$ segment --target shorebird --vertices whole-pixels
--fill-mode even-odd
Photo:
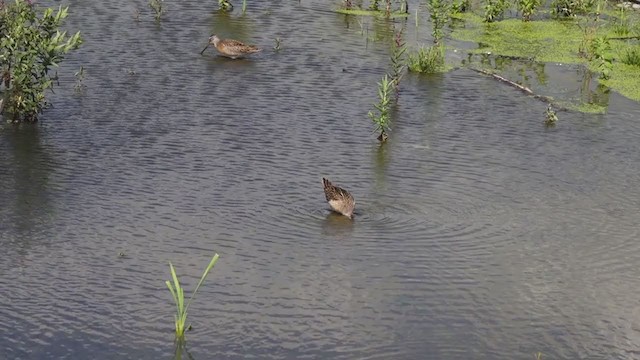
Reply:
[[[355,201],[352,195],[346,190],[334,185],[326,178],[322,178],[324,189],[326,199],[331,207],[334,211],[350,218],[352,218],[353,213],[355,205]]]
[[[221,39],[215,34],[209,37],[207,46],[200,52],[201,56],[209,46],[209,45],[213,45],[217,50],[221,54],[228,57],[234,59],[238,58],[254,53],[263,50],[253,45],[248,45],[236,40],[228,39]]]

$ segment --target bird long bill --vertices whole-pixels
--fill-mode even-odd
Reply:
[[[205,48],[200,52],[201,56],[207,48],[208,48],[209,44],[208,43],[206,47],[205,45]]]

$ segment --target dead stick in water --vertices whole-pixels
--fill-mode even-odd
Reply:
[[[535,98],[542,101],[555,106],[556,109],[565,111],[569,109],[559,106],[555,104],[553,98],[546,96],[536,94],[529,88],[519,84],[504,77],[486,70],[469,67],[469,69],[483,74],[488,75],[498,80],[506,83],[514,87]]]

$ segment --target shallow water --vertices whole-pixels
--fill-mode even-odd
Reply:
[[[558,126],[547,129],[542,123],[546,105],[492,79],[464,69],[437,76],[407,75],[403,82],[389,143],[379,148],[366,114],[376,96],[375,83],[388,68],[389,26],[384,21],[360,23],[327,11],[333,5],[304,2],[250,2],[246,16],[214,14],[215,4],[172,2],[161,25],[155,24],[145,2],[72,2],[67,28],[82,31],[86,43],[60,67],[60,83],[38,127],[0,129],[0,305],[0,345],[7,359],[156,359],[173,357],[173,304],[163,281],[169,279],[168,261],[174,262],[188,290],[193,288],[214,251],[222,256],[189,311],[193,326],[183,358],[533,359],[538,351],[546,358],[630,359],[640,356],[640,328],[638,213],[640,202],[640,105],[613,93],[608,95],[609,111],[603,116],[560,111]],[[211,32],[260,45],[266,50],[250,59],[234,61],[216,56],[214,49],[198,55]],[[322,175],[353,192],[358,203],[353,222],[329,212],[321,187]],[[73,74],[82,64],[87,70],[84,93],[75,95]],[[416,30],[409,21],[408,40],[429,39],[427,25]],[[271,48],[276,37],[282,38],[282,49],[275,53]],[[136,6],[141,10],[139,23],[133,19]]]

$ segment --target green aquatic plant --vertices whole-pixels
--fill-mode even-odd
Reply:
[[[554,126],[558,120],[558,118],[556,112],[553,108],[552,105],[548,105],[548,106],[545,112],[545,120],[544,122],[547,127]]]
[[[219,10],[224,11],[229,11],[233,10],[233,6],[229,0],[218,0],[218,2]]]
[[[278,37],[277,36],[274,40],[275,44],[273,48],[275,52],[276,51],[279,51],[281,48],[281,39]]]
[[[390,107],[391,93],[393,90],[393,82],[386,73],[378,84],[378,102],[374,105],[375,111],[369,111],[368,116],[373,122],[375,126],[375,131],[380,133],[377,139],[381,142],[385,142],[389,138],[387,134],[390,128]]]
[[[505,12],[511,5],[508,0],[484,0],[485,4],[484,5],[484,21],[489,23],[494,22],[503,18]]]
[[[79,32],[71,36],[59,30],[63,21],[68,15],[68,7],[60,7],[56,10],[49,8],[44,9],[43,13],[39,14],[36,6],[29,1],[16,0],[11,5],[0,1],[0,81],[4,82],[4,89],[2,93],[4,100],[4,106],[2,110],[5,118],[14,123],[26,122],[35,123],[38,119],[38,115],[46,106],[45,91],[52,88],[55,78],[50,75],[50,70],[58,65],[70,51],[78,48],[82,42]]]
[[[434,44],[440,44],[444,36],[444,28],[449,18],[451,9],[449,3],[444,0],[429,0],[427,4],[429,10],[430,16],[432,23],[432,35]]]
[[[623,6],[617,11],[617,19],[613,25],[613,30],[615,34],[621,37],[625,37],[631,34],[631,26],[627,14],[628,10]]]
[[[600,72],[603,79],[608,79],[613,68],[614,53],[613,54],[610,42],[607,38],[603,37],[596,37],[590,44],[590,48],[589,52],[590,56],[590,60],[592,61],[599,72]]]
[[[574,17],[578,15],[583,15],[592,12],[597,2],[602,0],[552,0],[550,5],[551,11],[552,16],[561,18],[564,17]]]
[[[451,14],[461,14],[466,12],[470,10],[471,8],[471,4],[470,0],[454,0],[451,5]]]
[[[170,280],[165,282],[170,291],[176,306],[175,323],[176,337],[180,338],[184,337],[184,333],[186,329],[190,328],[190,325],[185,327],[189,307],[199,289],[217,261],[220,255],[215,254],[209,263],[187,303],[185,305],[184,290],[181,286],[177,275],[175,269],[171,263],[169,263],[173,284]]]
[[[362,1],[356,1],[356,3],[350,0],[344,0],[340,8],[335,10],[335,12],[348,15],[363,16],[376,16],[389,18],[406,17],[408,16],[408,5],[407,0],[385,0],[384,8],[381,7],[380,0],[375,0],[370,2],[368,7],[364,8],[362,6]],[[393,7],[393,2],[399,3],[399,7]]]
[[[164,0],[149,0],[149,7],[153,10],[155,19],[158,23],[160,21],[163,14],[166,13],[166,9],[164,4]]]
[[[637,66],[640,67],[640,48],[629,48],[631,49],[627,49],[620,59],[622,63],[629,65]]]
[[[408,54],[407,61],[407,66],[410,72],[425,73],[436,73],[442,71],[444,68],[444,46],[440,45],[435,45],[427,48],[421,47],[417,52]]]
[[[242,7],[242,14],[246,14],[247,2],[247,0],[243,0]]]
[[[517,0],[516,4],[519,11],[521,12],[523,21],[530,21],[532,16],[537,8],[541,5],[541,0]]]

